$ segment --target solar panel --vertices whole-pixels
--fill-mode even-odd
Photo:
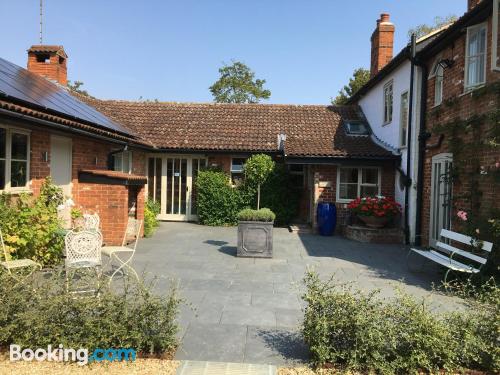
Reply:
[[[77,120],[81,120],[92,123],[112,131],[133,135],[130,131],[121,125],[113,121],[92,107],[81,101],[76,98],[63,88],[34,73],[28,71],[4,59],[0,58],[0,95],[4,94],[29,103],[48,109]]]

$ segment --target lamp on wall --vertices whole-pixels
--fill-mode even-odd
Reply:
[[[442,67],[444,71],[444,69],[448,69],[452,67],[454,67],[453,66],[455,62],[453,59],[449,59],[445,58],[447,59],[441,59],[438,63],[438,65]]]

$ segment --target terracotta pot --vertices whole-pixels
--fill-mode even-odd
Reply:
[[[381,228],[385,227],[389,220],[387,217],[366,216],[358,216],[365,224],[367,227],[374,228]]]

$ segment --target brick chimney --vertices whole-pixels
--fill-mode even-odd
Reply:
[[[52,45],[33,45],[28,50],[28,56],[27,69],[31,72],[38,74],[50,80],[57,82],[62,85],[67,85],[67,56],[62,46]]]
[[[394,24],[390,22],[390,15],[384,12],[377,21],[377,26],[371,37],[371,67],[370,72],[371,77],[375,76],[393,57],[394,36],[395,28]]]
[[[480,0],[468,0],[468,8],[467,8],[469,12],[472,9],[482,1]]]

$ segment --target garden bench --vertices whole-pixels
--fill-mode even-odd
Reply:
[[[445,229],[441,229],[440,235],[441,241],[436,241],[436,250],[432,249],[430,250],[414,248],[410,248],[408,254],[408,258],[411,253],[415,253],[443,266],[448,268],[444,280],[446,282],[449,272],[454,271],[468,273],[472,275],[478,273],[483,265],[487,263],[487,258],[459,248],[451,245],[449,242],[453,241],[470,246],[474,246],[486,253],[490,253],[493,245],[491,242],[479,241],[468,236]],[[460,261],[455,258],[457,256],[467,259]],[[467,261],[467,263],[462,263]]]

